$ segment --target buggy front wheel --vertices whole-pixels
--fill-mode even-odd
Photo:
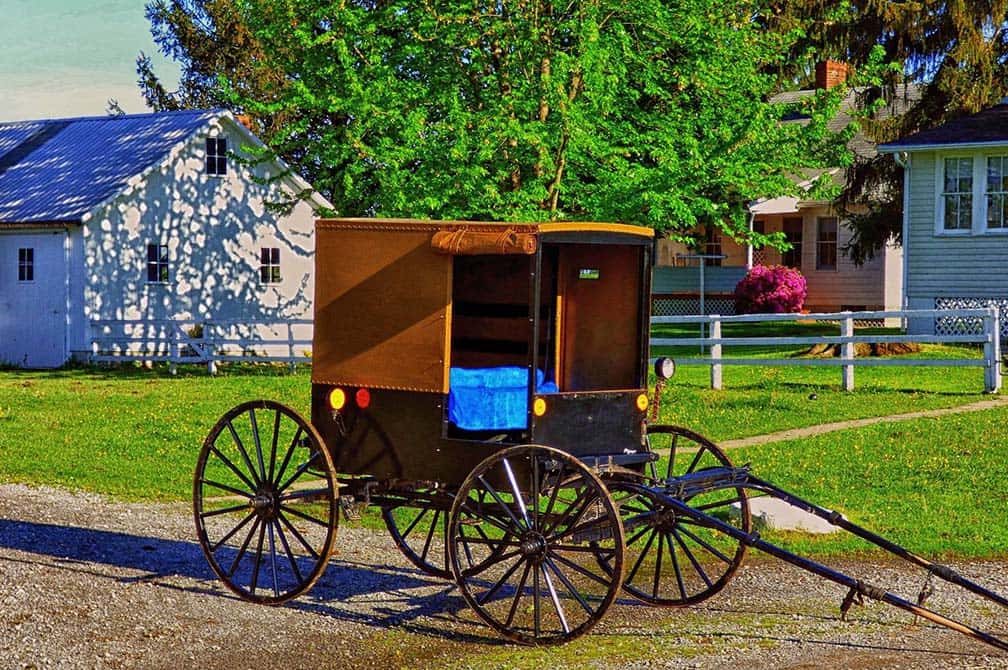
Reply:
[[[448,531],[449,564],[463,597],[481,619],[507,638],[526,644],[558,644],[587,632],[600,619],[616,597],[622,582],[624,539],[619,514],[603,483],[584,464],[562,451],[543,446],[527,445],[506,448],[481,462],[461,485],[451,508]]]

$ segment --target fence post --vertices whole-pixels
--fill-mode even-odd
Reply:
[[[180,342],[181,332],[180,328],[177,324],[173,324],[173,334],[169,354],[169,371],[171,375],[177,375],[177,365],[180,358]]]
[[[851,363],[842,365],[842,387],[844,391],[854,391],[854,365]],[[841,323],[841,338],[848,338],[853,337],[854,332],[853,323],[853,318],[849,312],[844,312],[844,317]],[[852,360],[856,355],[856,349],[855,345],[852,341],[846,340],[841,344],[841,355],[843,359]]]
[[[290,363],[290,372],[292,373],[296,372],[296,365],[297,365],[294,348],[293,327],[292,323],[288,320],[287,324],[288,336],[288,351],[291,358]]]
[[[711,388],[715,390],[722,390],[723,387],[722,366],[719,362],[722,356],[722,345],[719,343],[710,345],[711,371]],[[710,338],[719,340],[721,337],[721,324],[720,315],[711,315],[710,334]]]
[[[215,375],[217,371],[217,367],[214,358],[216,352],[213,342],[213,337],[211,334],[211,322],[203,322],[204,357],[206,357],[208,374]]]
[[[984,356],[986,364],[985,371],[985,393],[997,393],[1001,387],[1000,362],[1000,336],[999,311],[996,307],[990,309],[989,313],[984,319],[986,340],[984,344]]]

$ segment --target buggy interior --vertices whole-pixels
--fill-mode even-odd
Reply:
[[[539,254],[459,255],[453,258],[449,396],[447,414],[450,436],[482,439],[528,428],[528,410],[531,397],[556,393],[582,393],[640,388],[643,384],[640,361],[642,348],[640,319],[646,312],[642,288],[642,264],[646,262],[643,248],[635,245],[544,243]]]

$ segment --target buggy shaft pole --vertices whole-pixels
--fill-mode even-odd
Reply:
[[[787,551],[760,538],[757,532],[747,533],[714,517],[693,509],[679,499],[664,496],[661,501],[673,508],[676,513],[730,536],[748,546],[755,548],[802,569],[839,584],[867,597],[878,600],[899,608],[1004,651],[1008,651],[1008,642],[975,628],[943,616],[935,612],[916,605],[885,590],[849,576],[822,564],[799,556]]]
[[[963,577],[949,567],[935,563],[915,554],[883,537],[847,520],[842,514],[818,506],[757,477],[750,475],[745,486],[762,491],[795,507],[823,519],[829,523],[848,532],[930,572],[936,576],[1004,607],[1008,607],[1008,599]]]

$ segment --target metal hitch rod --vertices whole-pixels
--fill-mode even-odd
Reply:
[[[683,489],[682,483],[673,478],[667,481],[665,486],[650,489],[662,503],[668,505],[678,514],[706,527],[723,533],[740,542],[807,571],[846,587],[850,590],[848,598],[855,594],[884,602],[1002,650],[1008,651],[1008,642],[988,633],[949,618],[904,599],[881,588],[857,579],[817,562],[795,554],[764,540],[755,531],[747,533],[715,517],[692,508],[680,498],[669,494]],[[721,469],[724,483],[720,488],[739,487],[760,491],[813,514],[909,562],[919,566],[939,577],[984,598],[1008,607],[1007,599],[963,577],[949,568],[929,561],[882,537],[846,520],[839,514],[814,505],[767,482],[752,476],[739,476],[748,471],[744,468],[719,468],[705,472],[703,489],[710,490],[711,476]]]

